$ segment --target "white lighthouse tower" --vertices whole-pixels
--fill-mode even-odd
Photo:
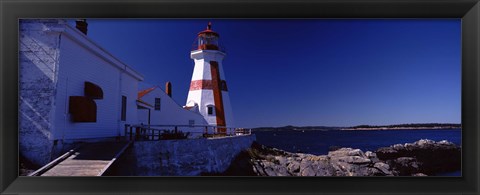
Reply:
[[[222,60],[226,55],[224,51],[220,46],[218,42],[219,34],[211,30],[211,23],[208,23],[207,29],[203,31],[199,32],[191,52],[191,59],[193,59],[195,63],[186,105],[188,107],[193,107],[199,111],[210,125],[234,127],[234,123],[232,113],[226,79],[224,74]],[[219,133],[225,133],[225,129],[219,127]]]

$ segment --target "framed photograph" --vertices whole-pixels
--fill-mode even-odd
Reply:
[[[4,16],[1,21],[2,29],[2,121],[1,188],[3,193],[204,193],[221,194],[230,193],[253,194],[259,193],[364,194],[478,194],[478,122],[479,10],[478,1],[434,1],[418,2],[404,1],[332,2],[326,1],[296,2],[165,2],[157,1],[139,2],[46,2],[5,2],[0,5]]]

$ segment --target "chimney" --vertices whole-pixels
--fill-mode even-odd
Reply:
[[[87,24],[86,19],[77,19],[76,22],[76,28],[86,35],[87,35],[88,27],[88,22]]]
[[[172,95],[172,89],[171,82],[167,82],[166,85],[166,91],[167,95],[171,97]]]

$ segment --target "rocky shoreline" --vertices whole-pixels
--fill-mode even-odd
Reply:
[[[373,152],[369,151],[364,152],[360,149],[342,148],[330,152],[326,155],[316,155],[300,153],[292,153],[274,148],[270,148],[254,142],[251,148],[238,155],[231,165],[225,172],[213,174],[205,173],[202,175],[238,175],[261,176],[420,176],[435,175],[443,172],[456,171],[461,169],[461,147],[447,141],[441,141],[437,142],[430,140],[423,139],[412,143],[398,144],[388,147],[380,148]]]
[[[339,130],[342,130],[357,131],[380,130],[445,130],[458,129],[458,127],[451,126],[448,126],[444,127],[381,127],[363,128],[343,128]]]

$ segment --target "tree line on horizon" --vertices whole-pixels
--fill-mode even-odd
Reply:
[[[426,127],[430,128],[437,127],[456,127],[460,128],[461,126],[461,124],[449,123],[414,123],[410,124],[404,124],[386,125],[382,125],[376,126],[378,125],[361,125],[350,127],[353,128],[397,128],[402,127],[415,128]]]
[[[370,128],[425,128],[444,127],[461,128],[461,124],[451,123],[412,123],[410,124],[405,124],[383,125],[360,125],[348,127],[340,127],[318,126],[294,126],[290,125],[281,127],[263,127],[253,128],[253,130],[322,130],[343,129],[347,128],[351,129]]]

